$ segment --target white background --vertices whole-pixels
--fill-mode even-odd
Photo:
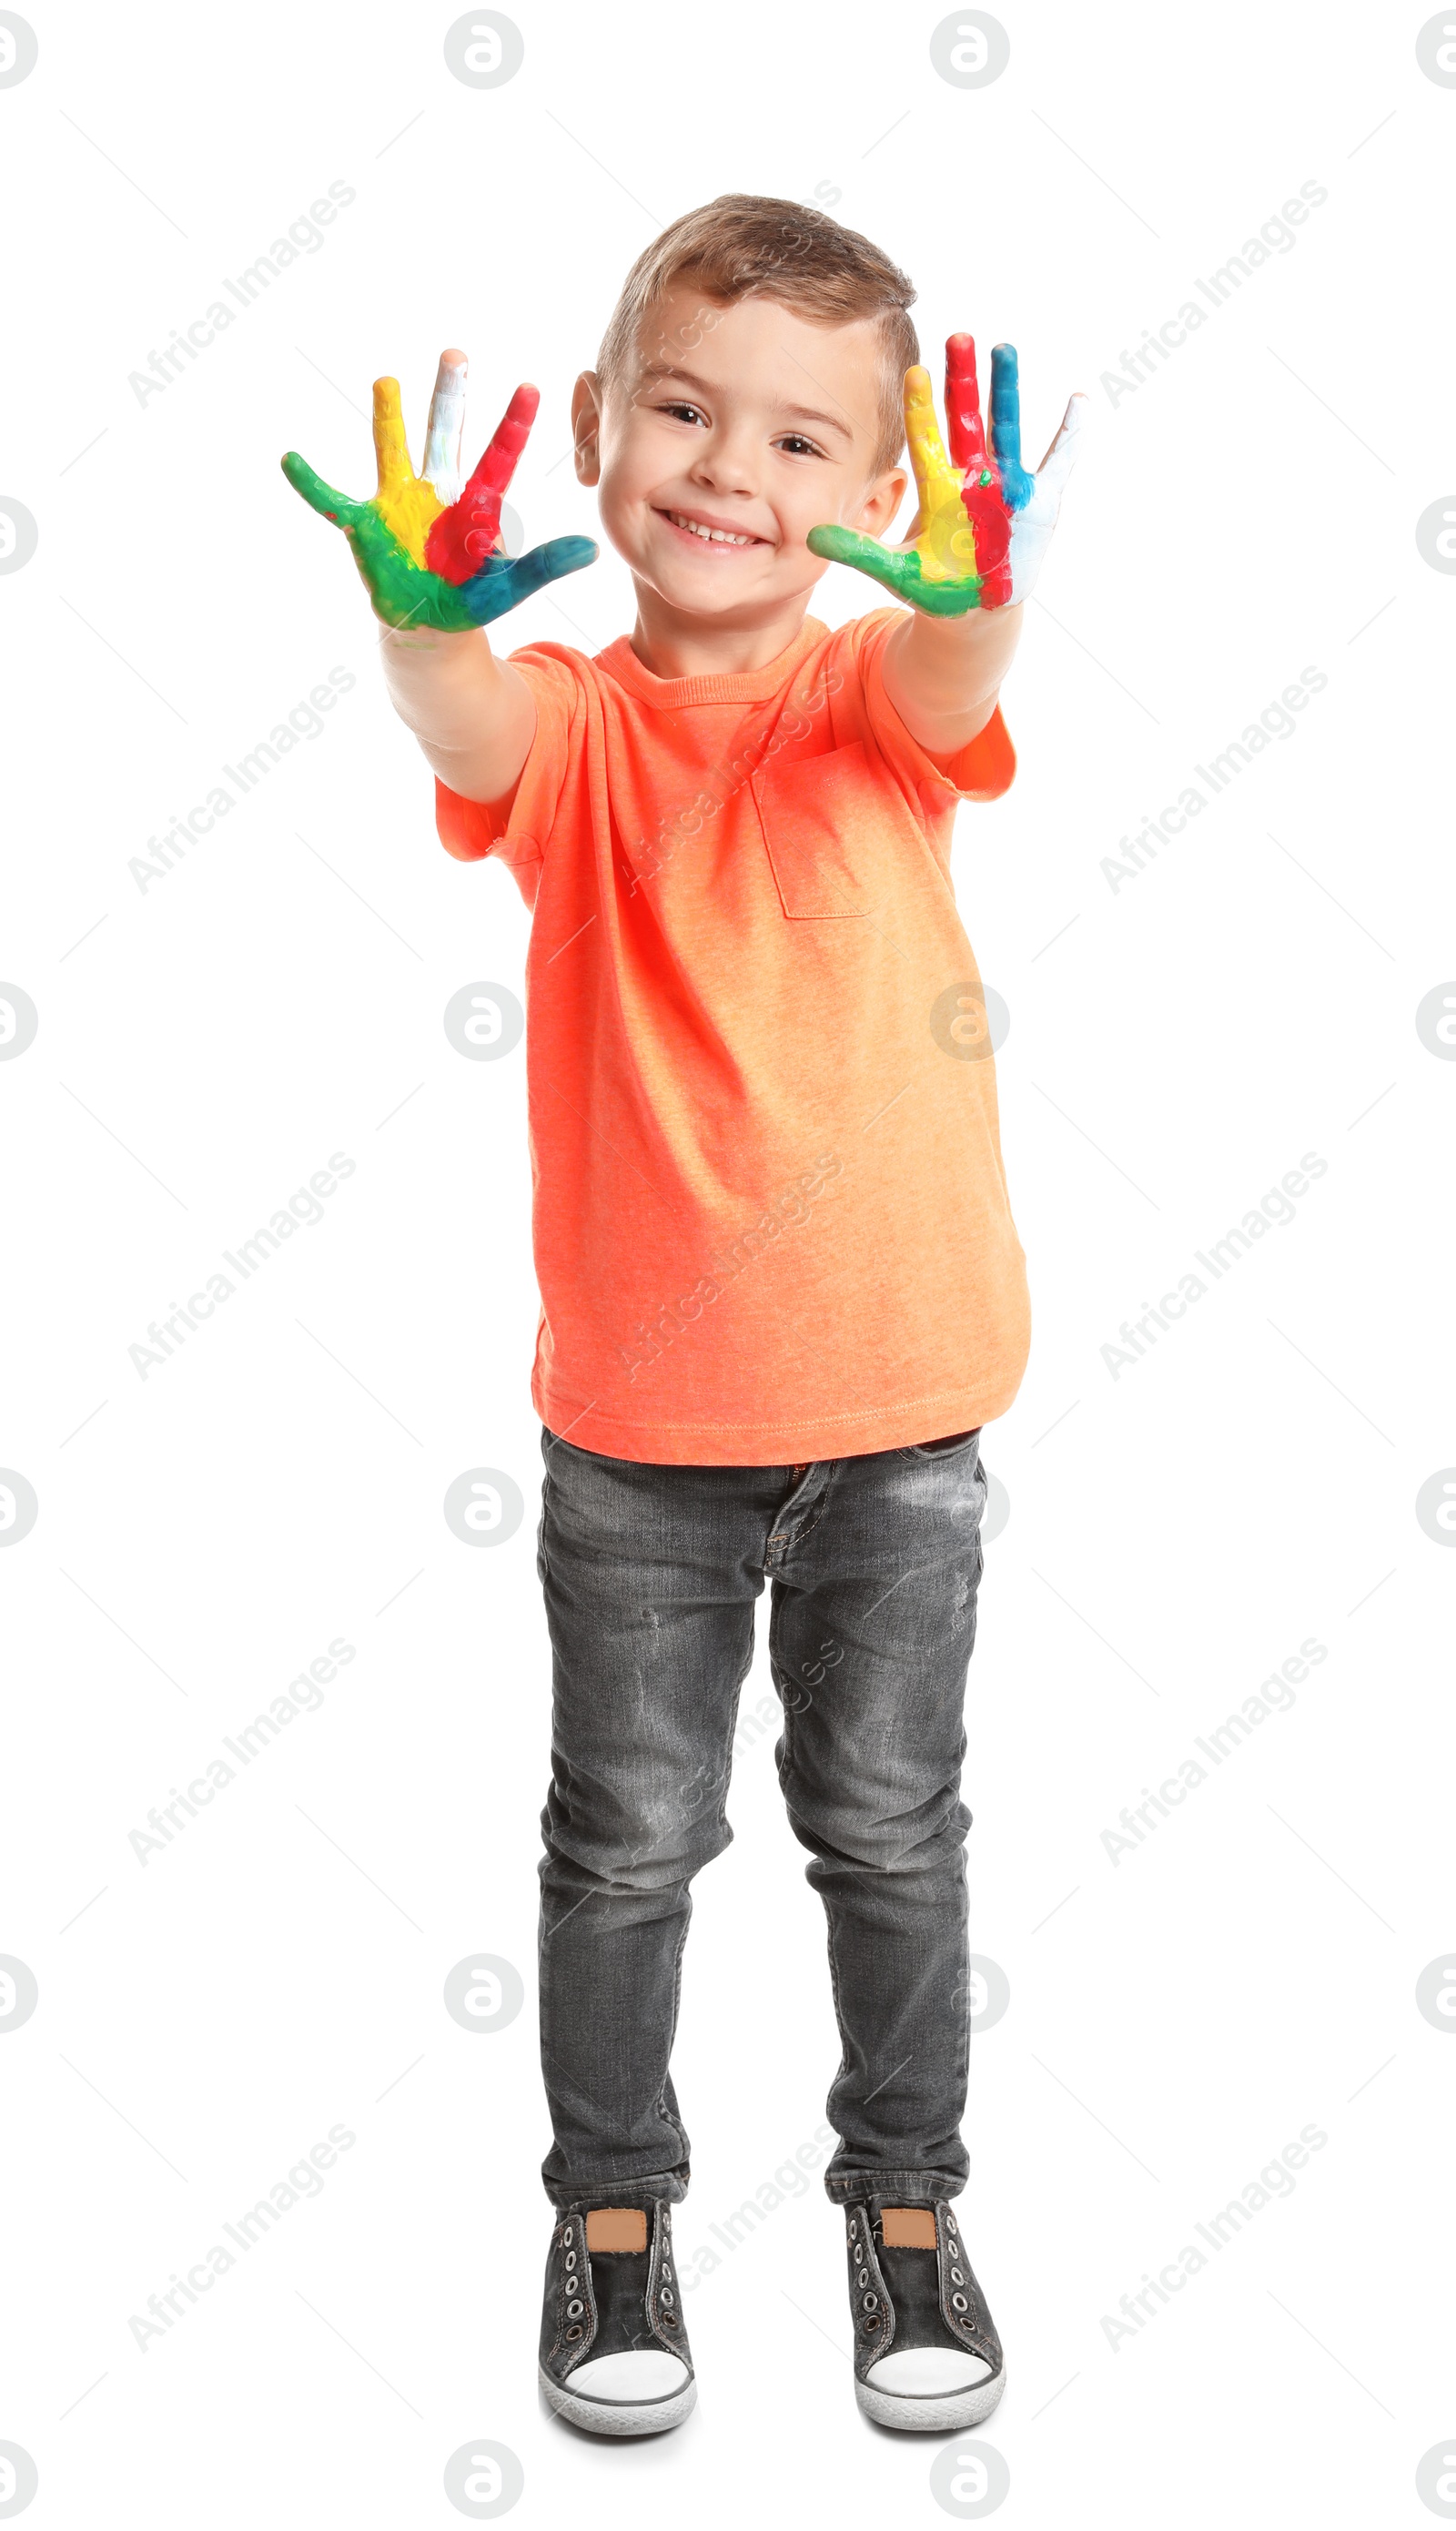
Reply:
[[[813,2177],[691,2292],[699,2411],[661,2445],[602,2448],[549,2419],[534,2385],[547,2133],[533,2043],[534,1856],[547,1769],[548,1658],[537,1588],[524,1055],[473,1064],[445,1041],[443,1004],[476,979],[520,988],[528,923],[509,873],[441,853],[425,770],[383,701],[367,605],[341,544],[283,484],[283,449],[367,491],[369,380],[396,372],[417,442],[440,346],[472,354],[472,454],[523,375],[544,400],[512,498],[531,541],[596,524],[565,458],[568,403],[632,259],[670,217],[724,189],[821,199],[912,271],[925,358],[958,326],[1018,343],[1033,463],[1075,384],[1091,395],[1085,450],[1005,700],[1022,770],[1002,805],[961,813],[956,880],[982,971],[1012,1012],[999,1066],[1006,1158],[1036,1312],[1030,1375],[984,1450],[1011,1511],[989,1552],[969,1711],[973,1944],[1010,1979],[1011,2008],[974,2047],[966,2229],[1008,2350],[1009,2391],[983,2436],[1010,2467],[1006,2522],[1419,2524],[1418,2462],[1453,2432],[1449,2150],[1456,2035],[1417,2011],[1416,1979],[1452,1942],[1449,1550],[1416,1522],[1417,1489],[1456,1457],[1449,1358],[1452,1066],[1420,1041],[1417,1004],[1456,971],[1446,757],[1455,583],[1417,550],[1416,521],[1452,486],[1448,204],[1456,95],[1418,66],[1421,8],[1006,6],[1010,68],[978,91],[936,74],[931,10],[512,6],[526,61],[506,86],[471,89],[444,63],[451,9],[38,10],[35,70],[0,95],[7,365],[0,489],[39,523],[35,557],[0,584],[11,821],[2,974],[39,1010],[34,1045],[0,1070],[9,1209],[3,1461],[36,1490],[36,1526],[0,1558],[9,1648],[2,1949],[34,1972],[40,2002],[0,2049],[8,2106],[0,2434],[35,2459],[35,2522],[448,2524],[445,2460],[480,2437],[520,2457],[522,2520],[937,2520],[935,2443],[868,2428],[852,2401],[841,2224]],[[771,1728],[745,1735],[730,1808],[738,1842],[699,1883],[675,2071],[694,2149],[685,2257],[813,2135],[837,2058],[819,1915],[775,1789]],[[143,1866],[129,1835],[336,1636],[357,1648],[321,1703]],[[337,1151],[356,1173],[229,1304],[142,1380],[127,1349]],[[128,2324],[337,2122],[358,2138],[325,2184],[141,2352]],[[177,869],[141,891],[128,864],[337,665],[355,689]],[[1157,1347],[1114,1379],[1099,1350],[1311,1151],[1326,1173]],[[1185,1805],[1114,1865],[1101,1835],[1309,1636],[1328,1658]],[[127,379],[338,179],[358,199],[180,378],[141,404]],[[1101,863],[1310,665],[1328,684],[1159,859],[1114,890]],[[1101,2324],[1309,2123],[1328,2137],[1297,2183],[1115,2349]],[[1115,401],[1100,380],[1309,181],[1329,198],[1151,377]],[[631,625],[629,581],[611,553],[508,628],[597,649]],[[476,1946],[520,1968],[528,2001],[509,2028],[469,2034],[442,2007],[443,1980]],[[449,1533],[444,1488],[476,1464],[514,1475],[528,1518],[489,1553]],[[836,623],[880,595],[835,570],[815,610]]]

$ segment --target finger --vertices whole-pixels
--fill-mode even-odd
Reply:
[[[1018,359],[1014,346],[1002,344],[993,347],[991,388],[991,446],[1001,478],[1003,494],[1008,507],[1014,512],[1023,508],[1032,495],[1033,481],[1021,463],[1021,428]]]
[[[493,499],[494,507],[492,525],[498,524],[499,503],[510,483],[538,410],[539,390],[530,383],[519,386],[461,496],[463,502],[483,512]]]
[[[514,560],[495,554],[457,593],[475,623],[482,625],[509,611],[540,588],[591,564],[600,550],[592,539],[573,534],[550,540]]]
[[[393,376],[375,379],[373,390],[373,432],[377,466],[377,498],[401,495],[415,480],[408,449],[402,413],[399,382]]]
[[[825,559],[839,561],[866,573],[918,612],[954,617],[975,610],[981,602],[982,580],[969,570],[938,579],[925,578],[919,553],[888,548],[861,533],[835,525],[811,530],[806,540],[811,551]]]
[[[921,495],[921,513],[926,517],[936,505],[936,494],[949,485],[950,465],[941,437],[929,372],[919,366],[906,371],[904,390],[906,435],[917,485]]]
[[[427,419],[423,473],[442,504],[448,507],[458,498],[468,365],[465,353],[447,349],[441,356]]]
[[[836,524],[815,527],[810,531],[806,540],[810,551],[821,559],[839,562],[850,568],[860,570],[899,593],[910,569],[917,578],[920,572],[919,557],[897,552],[866,534]]]
[[[351,526],[362,505],[341,494],[320,478],[297,452],[289,452],[281,459],[282,470],[292,486],[315,512],[342,526]]]
[[[968,333],[958,333],[947,339],[944,399],[951,460],[963,473],[983,469],[986,455],[986,440],[980,406],[974,338]]]
[[[539,402],[539,390],[526,383],[518,389],[459,500],[430,527],[425,555],[431,569],[460,587],[498,550],[501,502],[529,437]]]
[[[588,566],[598,558],[599,547],[590,537],[569,534],[552,539],[513,560],[508,567],[526,593]]]
[[[1038,492],[1046,491],[1057,501],[1076,461],[1087,403],[1086,395],[1077,392],[1070,399],[1061,424],[1037,471],[1036,483]]]

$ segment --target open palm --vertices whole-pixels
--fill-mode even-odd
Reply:
[[[838,524],[813,528],[806,540],[814,554],[864,570],[919,611],[947,616],[1021,602],[1030,594],[1055,524],[1061,493],[1074,462],[1085,397],[1075,395],[1036,477],[1022,466],[1018,362],[1010,344],[992,348],[990,449],[981,416],[973,338],[963,332],[947,340],[945,397],[950,455],[940,438],[929,372],[913,366],[905,375],[906,433],[920,503],[909,536],[894,547]]]
[[[377,614],[391,626],[462,630],[482,626],[509,611],[534,591],[594,561],[598,548],[590,538],[565,534],[513,559],[505,554],[500,537],[500,506],[534,419],[540,396],[532,385],[520,386],[467,485],[458,489],[467,364],[463,353],[442,355],[427,422],[423,472],[416,476],[406,440],[398,380],[387,377],[374,381],[372,414],[378,486],[371,499],[356,500],[337,492],[293,451],[281,460],[285,477],[310,507],[343,530]]]

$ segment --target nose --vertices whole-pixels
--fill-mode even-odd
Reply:
[[[698,453],[691,471],[691,480],[704,488],[752,499],[756,489],[756,472],[753,444],[747,434],[716,431],[707,437]]]

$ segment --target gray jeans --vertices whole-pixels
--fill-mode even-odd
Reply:
[[[731,1841],[725,1808],[739,1693],[752,1661],[755,1602],[771,1579],[770,1662],[784,1724],[774,1755],[790,1820],[824,1906],[842,2058],[826,2107],[841,2142],[824,2175],[832,2202],[872,2193],[922,2202],[957,2195],[969,2171],[959,2128],[966,2098],[969,2030],[963,1706],[981,1567],[980,1527],[986,1491],[977,1434],[802,1466],[670,1466],[599,1456],[544,1432],[545,1478],[538,1556],[553,1653],[553,1777],[544,1812],[539,1966],[542,2063],[555,2139],[541,2172],[552,2205],[639,2205],[685,2196],[690,2151],[669,2073],[693,1876]]]

